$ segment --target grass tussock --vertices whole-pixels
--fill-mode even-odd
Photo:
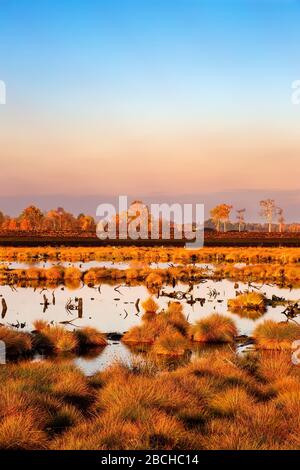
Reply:
[[[280,392],[263,396],[257,392],[263,387],[263,375],[258,363],[258,369],[246,367],[246,362],[238,357],[230,350],[221,352],[207,353],[197,360],[174,371],[156,371],[150,368],[139,368],[119,364],[102,373],[101,387],[97,392],[97,397],[92,407],[94,417],[90,421],[81,423],[69,429],[50,444],[53,449],[89,449],[100,450],[123,449],[179,449],[183,450],[196,449],[264,449],[297,448],[298,443],[295,431],[295,420],[290,411],[297,403],[296,383],[299,391],[300,377],[295,377],[288,367],[285,371],[285,380],[294,384],[290,395]],[[269,377],[264,386],[271,388],[276,387],[276,379]],[[278,352],[278,359],[281,364],[287,361],[286,355]],[[270,356],[264,356],[264,369],[269,361],[274,361]]]
[[[63,284],[71,288],[79,288],[81,283],[92,285],[106,284],[115,285],[121,282],[131,285],[146,285],[150,293],[154,293],[164,285],[171,285],[175,282],[188,283],[192,281],[200,281],[207,278],[219,280],[224,278],[245,283],[253,282],[268,283],[272,282],[281,286],[300,286],[300,264],[281,264],[263,263],[238,266],[227,262],[223,264],[218,264],[212,271],[205,266],[197,266],[192,264],[162,268],[153,268],[148,266],[120,269],[116,268],[94,267],[84,271],[74,267],[64,267],[60,265],[55,265],[50,268],[40,268],[12,269],[7,266],[0,267],[0,282],[4,285],[30,285],[40,287],[55,287]]]
[[[79,344],[82,349],[85,349],[91,347],[104,347],[107,345],[107,341],[104,335],[100,332],[94,328],[90,327],[85,327],[80,329],[76,330],[76,334],[78,341]]]
[[[260,293],[256,292],[246,292],[239,295],[232,299],[228,299],[228,309],[234,313],[238,313],[242,317],[248,318],[255,319],[259,318],[266,310],[266,299],[264,295]]]
[[[76,334],[73,332],[67,330],[63,327],[59,326],[51,326],[41,321],[34,322],[34,326],[37,332],[35,340],[39,348],[50,351],[56,353],[67,353],[76,351],[79,347],[79,342]]]
[[[27,362],[22,362],[15,364],[8,364],[0,370],[1,381],[0,400],[0,450],[32,450],[48,448],[50,440],[70,427],[79,424],[84,418],[86,404],[92,400],[92,390],[87,386],[86,379],[80,371],[71,365],[60,363],[53,363],[46,361],[41,363]]]
[[[21,356],[28,353],[31,353],[32,349],[32,339],[30,335],[26,333],[22,332],[15,331],[7,327],[2,326],[0,329],[0,341],[3,341],[5,343],[6,351],[6,355],[9,357]]]
[[[187,334],[189,325],[183,313],[183,308],[179,302],[170,303],[167,310],[163,310],[158,313],[146,311],[142,318],[143,321],[141,325],[133,327],[123,336],[122,341],[126,344],[136,345],[141,344],[147,344],[153,346],[151,350],[154,354],[176,356],[182,355],[189,350],[190,346]],[[156,304],[154,305],[152,300],[148,299],[146,303],[147,308],[156,308]]]
[[[38,259],[56,262],[62,261],[67,262],[74,262],[103,261],[127,262],[132,260],[147,263],[169,262],[170,263],[226,263],[230,264],[241,263],[251,264],[266,263],[277,263],[281,265],[299,263],[300,259],[300,248],[274,247],[205,247],[200,249],[188,250],[182,248],[162,247],[138,247],[98,247],[32,247],[28,248],[20,247],[3,247],[0,247],[0,260],[5,261],[34,262]]]
[[[253,336],[256,342],[256,347],[260,349],[280,350],[291,349],[293,342],[300,339],[300,325],[291,322],[287,322],[277,323],[271,320],[267,320],[262,323],[258,325],[254,331]]]
[[[36,425],[35,416],[33,412],[28,412],[26,413],[11,415],[3,419],[0,424],[0,450],[30,450],[45,449],[47,437],[45,432],[39,429]]]
[[[233,342],[235,337],[238,333],[234,321],[230,318],[216,313],[206,318],[200,320],[190,327],[190,336],[193,341],[201,342],[220,343],[224,343]]]
[[[155,314],[158,310],[159,309],[159,305],[157,304],[153,298],[154,297],[149,297],[149,298],[142,302],[142,307],[145,311],[147,313],[151,313]]]
[[[289,354],[285,351],[272,351],[249,354],[249,357],[237,356],[229,346],[216,351],[204,353],[198,358],[174,370],[162,369],[156,364],[145,358],[128,364],[116,363],[93,378],[86,378],[79,370],[65,362],[51,362],[10,364],[0,370],[1,387],[0,392],[0,449],[112,450],[188,450],[251,449],[256,450],[295,449],[299,447],[299,414],[300,371],[291,364]]]
[[[159,355],[180,356],[184,355],[190,348],[190,343],[186,337],[185,337],[178,331],[171,326],[168,326],[164,331],[155,341],[153,347],[152,352]]]
[[[107,346],[107,341],[104,335],[96,329],[91,327],[84,327],[70,332],[63,327],[49,325],[45,320],[39,319],[34,322],[34,343],[36,348],[45,350],[55,354],[76,352],[84,350],[85,351],[90,348],[103,347]]]

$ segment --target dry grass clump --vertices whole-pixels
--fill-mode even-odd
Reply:
[[[83,327],[85,328],[77,329],[75,333],[77,337],[79,344],[80,348],[84,349],[90,347],[103,347],[107,345],[107,341],[104,335],[96,329],[91,327]]]
[[[238,333],[235,324],[233,320],[225,316],[216,313],[206,318],[197,321],[196,324],[192,325],[190,329],[190,336],[193,341],[202,342],[220,343],[224,343],[233,342]]]
[[[208,432],[204,437],[202,442],[205,449],[210,450],[274,450],[291,448],[289,439],[290,435],[289,424],[283,415],[272,402],[268,403],[258,403],[250,407],[246,407],[242,412],[237,413],[234,419],[213,419],[208,426]]]
[[[180,302],[171,302],[168,306],[167,310],[160,313],[162,320],[173,327],[177,330],[183,335],[187,335],[189,327],[189,324],[183,312],[183,308]]]
[[[178,356],[184,355],[190,348],[190,343],[186,337],[185,337],[179,332],[171,326],[168,326],[163,333],[159,335],[155,341],[153,346],[152,351],[155,354],[161,355]]]
[[[73,352],[77,350],[79,346],[79,342],[77,336],[73,333],[60,326],[43,325],[41,321],[33,323],[37,331],[35,341],[38,347],[55,353],[64,353]]]
[[[253,406],[254,400],[252,396],[241,386],[237,385],[223,391],[215,395],[210,402],[210,407],[215,415],[227,416],[232,416],[236,415],[239,411],[244,411],[252,406]]]
[[[109,450],[188,450],[251,449],[256,450],[299,449],[300,372],[291,362],[289,355],[286,351],[272,351],[251,353],[246,357],[236,355],[230,346],[211,352],[204,352],[199,358],[174,370],[163,369],[144,358],[130,364],[116,363],[89,380],[77,369],[64,361],[10,364],[0,370],[0,449],[6,449]]]
[[[0,259],[4,261],[15,261],[24,262],[34,261],[37,259],[56,261],[70,261],[68,262],[99,260],[97,261],[113,260],[117,262],[133,260],[141,261],[147,263],[169,262],[178,263],[191,263],[195,262],[212,263],[220,263],[224,262],[229,263],[272,263],[276,262],[282,265],[290,263],[298,263],[300,260],[300,248],[274,247],[205,247],[201,249],[187,250],[185,248],[157,247],[123,247],[119,246],[113,247],[52,247],[30,247],[30,249],[22,247],[0,247]]]
[[[153,298],[154,297],[149,297],[149,298],[142,302],[142,308],[144,309],[146,313],[154,313],[154,314],[158,311],[159,307],[159,306],[155,301]]]
[[[133,450],[142,449],[140,435],[141,431],[137,425],[119,419],[114,416],[104,415],[106,416],[98,416],[92,421],[87,420],[78,426],[65,433],[51,442],[51,449],[58,450],[122,450],[131,449]]]
[[[126,344],[153,344],[155,339],[158,334],[157,328],[155,323],[150,325],[144,324],[140,326],[135,326],[131,328],[128,332],[126,332],[122,338],[122,341]]]
[[[254,292],[246,292],[239,295],[232,299],[228,300],[228,309],[234,313],[238,313],[242,317],[250,318],[255,319],[260,317],[262,313],[266,312],[266,299],[264,295],[260,293]]]
[[[8,416],[1,420],[0,426],[0,450],[31,450],[44,449],[46,446],[47,437],[46,433],[38,428],[36,425],[35,413],[31,412]]]
[[[9,328],[2,326],[0,329],[0,341],[5,342],[6,354],[9,357],[13,357],[26,354],[32,352],[32,340],[30,335],[26,333],[22,332],[17,332]]]
[[[277,323],[271,320],[267,320],[257,326],[253,333],[253,336],[256,342],[256,347],[260,349],[283,350],[287,349],[291,349],[293,341],[300,339],[300,325],[291,322],[287,322]]]
[[[55,281],[60,282],[58,281],[63,281],[65,269],[62,267],[57,265],[45,270],[44,277],[48,280]]]
[[[32,450],[48,448],[50,440],[70,427],[78,424],[83,420],[85,405],[91,398],[92,390],[88,389],[86,379],[80,371],[74,367],[66,364],[52,363],[46,361],[41,363],[25,362],[14,364],[8,364],[0,370],[1,383],[0,398],[0,450]]]
[[[73,267],[69,267],[65,268],[64,273],[64,279],[69,280],[80,280],[82,276],[82,272],[77,267],[71,266]]]
[[[272,282],[281,285],[291,285],[298,286],[300,279],[300,268],[298,264],[285,265],[268,263],[270,264],[261,264],[247,265],[240,268],[230,264],[224,264],[217,267],[213,275],[218,279],[227,278],[237,281],[250,282]]]
[[[52,326],[43,320],[36,320],[34,323],[35,332],[34,340],[35,344],[38,349],[44,349],[53,353],[62,353],[75,352],[81,349],[84,350],[95,347],[103,347],[107,345],[107,342],[103,334],[94,328],[90,327],[85,327],[73,331],[69,331],[60,326]]]
[[[287,377],[291,378],[295,369],[292,363],[291,358],[291,352],[287,350],[260,350],[256,355],[256,365],[257,363],[256,372],[257,376],[262,380],[266,382],[270,382],[278,384],[283,380],[285,381]]]
[[[282,413],[283,402],[272,396],[263,398],[255,395],[255,387],[260,388],[260,380],[250,371],[246,369],[232,351],[220,353],[208,353],[195,362],[172,372],[166,372],[156,375],[145,373],[143,369],[133,370],[123,365],[117,365],[103,374],[102,386],[99,390],[94,412],[96,418],[89,422],[90,432],[85,424],[81,424],[55,440],[51,446],[60,449],[116,449],[241,449],[264,449],[291,448],[290,440],[292,419]],[[108,423],[117,425],[121,432],[112,434],[109,430]]]
[[[187,337],[188,323],[183,313],[182,307],[180,303],[175,302],[169,304],[168,309],[158,313],[147,311],[143,316],[143,321],[142,325],[133,327],[123,336],[122,341],[127,344],[149,344],[154,346],[151,350],[154,354],[175,356],[182,355],[188,350],[190,345]],[[146,307],[156,309],[157,305],[150,298],[146,303]]]

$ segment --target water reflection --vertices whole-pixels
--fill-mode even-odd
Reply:
[[[15,286],[0,286],[0,296],[2,308],[1,324],[18,328],[28,332],[32,330],[34,321],[41,318],[52,324],[62,324],[67,328],[71,330],[85,326],[92,326],[105,333],[112,332],[123,333],[141,322],[142,310],[139,303],[149,296],[149,290],[143,285],[117,285],[104,284],[97,286],[82,285],[80,281],[75,279],[67,282],[65,286],[49,285],[42,287],[34,281],[29,285],[25,282]],[[244,291],[249,289],[249,285],[241,282],[237,283],[224,279],[216,281],[212,280],[191,284],[178,283],[173,286],[165,284],[160,291],[155,290],[154,295],[160,307],[166,309],[169,302],[175,294],[175,299],[183,304],[186,317],[190,323],[216,312],[226,315],[234,319],[240,334],[249,336],[257,325],[266,319],[281,321],[285,320],[282,305],[268,306],[266,313],[251,312],[251,315],[241,317],[237,314],[228,311],[227,300],[235,297],[237,291]],[[79,357],[74,360],[89,375],[103,368],[115,360],[120,358],[128,360],[134,355],[142,355],[147,352],[143,349],[139,348],[132,350],[118,341],[109,341],[109,345],[103,350],[94,352],[94,357]],[[292,301],[300,298],[300,289],[290,289],[269,285],[261,285],[252,283],[251,288],[260,292],[270,299],[275,295]],[[88,268],[95,264],[121,269],[130,266],[126,263],[92,262],[81,264]],[[192,358],[200,354],[206,349],[215,346],[199,345],[192,352]],[[169,263],[160,263],[154,266],[165,267]],[[173,360],[163,359],[166,363],[170,360],[170,368]]]

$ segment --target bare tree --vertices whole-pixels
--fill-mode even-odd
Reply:
[[[271,199],[267,199],[265,200],[261,200],[260,202],[261,212],[260,210],[260,215],[266,219],[268,226],[268,231],[271,232],[272,228],[273,218],[276,216],[277,210],[275,203],[275,201]]]
[[[278,207],[277,208],[278,221],[279,229],[280,234],[283,231],[285,223],[285,218],[284,216],[283,209]]]
[[[246,210],[245,208],[243,209],[239,209],[236,211],[237,215],[238,226],[239,228],[239,233],[241,230],[241,226],[245,224],[245,214]]]

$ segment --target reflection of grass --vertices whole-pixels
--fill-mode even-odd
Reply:
[[[3,284],[9,283],[10,284],[27,283],[27,285],[40,286],[56,286],[63,283],[71,288],[78,288],[81,281],[88,285],[95,285],[105,283],[114,285],[123,282],[132,285],[144,284],[148,287],[150,291],[155,291],[165,283],[170,283],[174,280],[179,280],[183,282],[188,282],[192,279],[195,281],[205,278],[207,274],[206,270],[192,266],[171,267],[163,269],[153,269],[149,267],[141,268],[136,268],[118,269],[97,267],[91,268],[86,271],[81,271],[77,268],[73,267],[65,267],[56,265],[49,268],[7,269],[9,268],[0,269],[0,282]]]
[[[300,339],[300,325],[293,323],[288,322],[282,323],[277,323],[271,320],[266,320],[266,321],[257,326],[253,334],[254,339],[255,338],[257,347],[263,349],[291,349],[293,341]]]
[[[207,278],[218,279],[228,278],[236,281],[251,282],[273,282],[280,285],[288,285],[297,286],[300,282],[300,264],[274,264],[270,263],[247,265],[243,267],[237,267],[231,263],[218,264],[214,271],[192,265],[171,266],[166,268],[152,268],[148,266],[123,269],[99,267],[94,267],[82,272],[76,267],[64,267],[56,265],[50,268],[11,269],[4,267],[0,269],[0,284],[12,284],[25,283],[29,285],[46,286],[56,286],[63,283],[71,288],[78,288],[81,282],[89,285],[108,284],[115,285],[122,282],[128,285],[146,285],[150,292],[154,293],[165,284],[171,284],[178,282],[187,283],[200,281]]]
[[[190,334],[193,341],[201,342],[222,343],[233,342],[235,337],[237,334],[237,330],[235,324],[233,320],[229,318],[219,314],[212,314],[211,316],[197,321],[195,325],[191,326],[190,330]]]

